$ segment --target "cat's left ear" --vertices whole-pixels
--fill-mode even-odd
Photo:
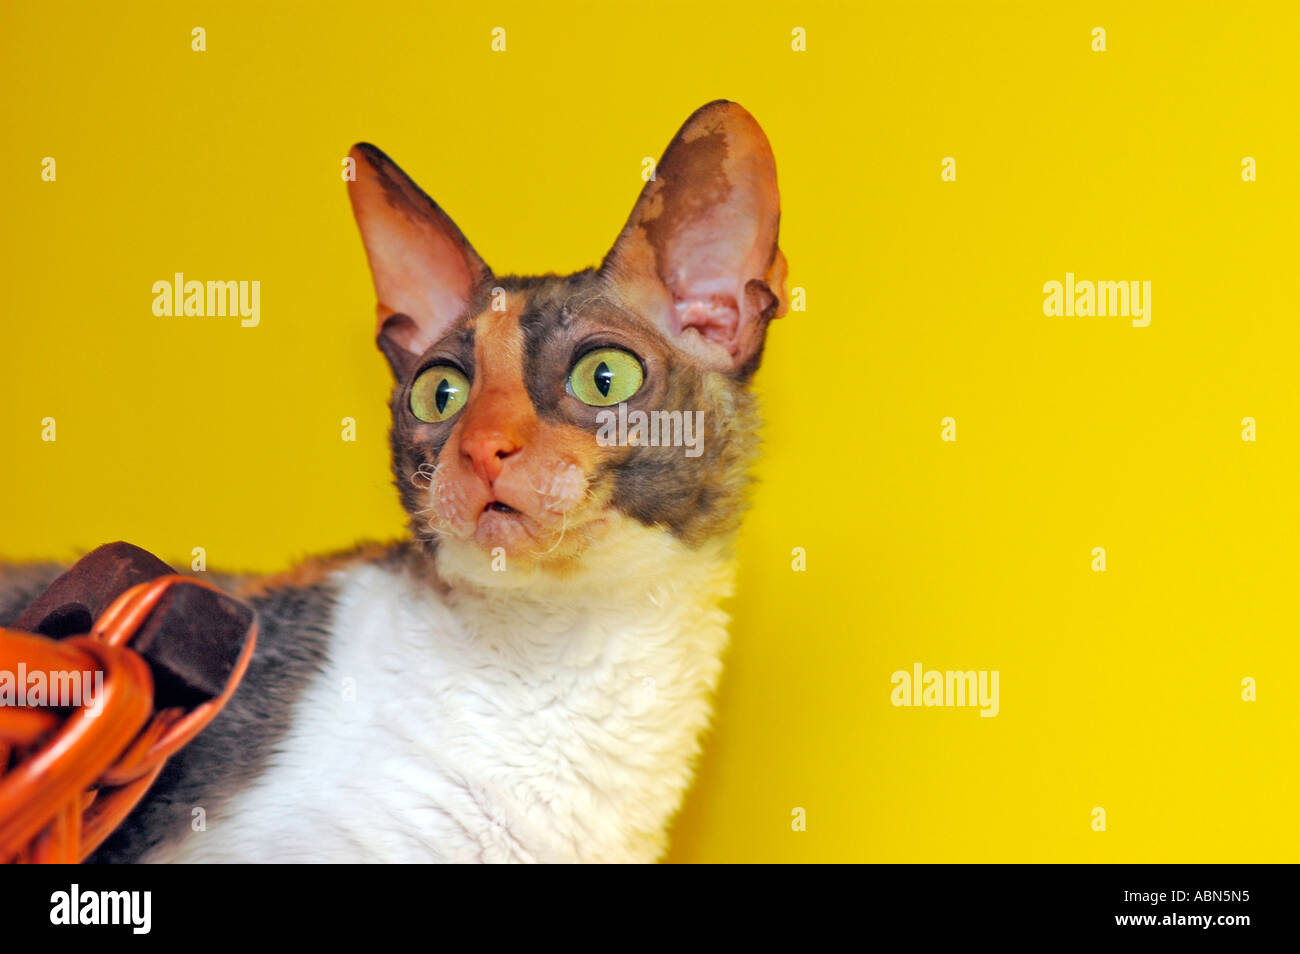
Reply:
[[[349,194],[368,258],[378,301],[378,344],[399,376],[429,347],[441,338],[464,313],[477,290],[491,278],[491,272],[448,215],[378,148],[364,142],[353,147],[349,155],[354,160],[356,177],[348,183]]]
[[[719,100],[696,110],[673,139],[642,192],[625,227],[600,268],[639,312],[653,318],[671,338],[706,364],[747,378],[759,365],[768,321],[786,313],[786,261],[778,246],[779,200],[774,157],[766,136],[754,118],[738,104]]]

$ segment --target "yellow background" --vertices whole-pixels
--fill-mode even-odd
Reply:
[[[202,545],[213,567],[273,569],[309,553],[396,534],[403,523],[387,471],[387,369],[373,345],[372,288],[340,179],[340,160],[354,140],[378,143],[444,206],[497,271],[572,270],[598,261],[631,209],[642,169],[695,107],[720,96],[743,102],[771,136],[783,197],[782,243],[809,307],[775,324],[758,384],[767,408],[766,455],[745,533],[729,665],[698,781],[675,828],[671,860],[1298,861],[1296,580],[1297,506],[1297,6],[1225,4],[854,4],[544,3],[360,3],[4,3],[0,37],[0,304],[5,329],[0,347],[0,556],[63,557],[124,537],[182,564]],[[999,669],[1002,713],[891,707],[890,674],[920,661],[929,669]],[[153,317],[151,284],[178,271],[200,280],[261,280],[262,323]],[[1078,278],[1152,281],[1152,324],[1042,315],[1043,283]],[[207,52],[190,51],[191,27],[207,28]],[[1241,157],[1257,158],[1258,182],[1241,181]],[[357,419],[358,442],[340,441],[342,417]],[[958,442],[940,441],[942,417],[957,419]],[[807,29],[807,53],[791,52],[791,28]],[[956,157],[958,181],[940,181],[942,157]],[[1108,571],[1091,572],[1092,547],[1107,548]],[[42,157],[56,157],[57,182],[40,181]],[[494,26],[507,28],[507,52],[489,50]],[[791,548],[807,549],[807,572],[791,572]],[[1240,440],[1244,416],[1258,420],[1258,442]],[[1258,702],[1240,700],[1244,676],[1258,680]],[[1106,808],[1108,831],[1090,830],[1093,806]],[[1090,51],[1094,26],[1107,29],[1107,52]],[[45,416],[57,419],[57,443],[40,441]],[[794,807],[806,809],[807,832],[790,830]]]

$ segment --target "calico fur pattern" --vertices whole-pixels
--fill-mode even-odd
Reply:
[[[761,356],[767,324],[786,309],[774,162],[763,132],[741,107],[720,100],[697,111],[677,135],[603,265],[567,276],[495,277],[441,209],[374,146],[353,147],[361,174],[350,188],[379,297],[379,345],[394,372],[392,470],[413,531],[409,539],[312,560],[277,578],[207,576],[256,607],[259,643],[242,685],[210,726],[171,760],[143,802],[92,859],[105,862],[364,861],[653,862],[665,851],[668,826],[689,786],[728,637],[722,603],[734,586],[733,542],[746,502],[760,421],[749,382]],[[631,407],[703,410],[708,436],[699,459],[666,447],[596,446],[594,411],[564,385],[571,368],[592,346],[630,350],[642,363],[645,385],[626,400]],[[413,415],[411,390],[421,374],[450,366],[472,385],[459,418]],[[0,625],[12,620],[56,573],[47,566],[0,571]],[[496,557],[513,546],[508,573]]]
[[[90,860],[97,862],[654,861],[663,854],[668,823],[688,786],[726,643],[726,617],[716,604],[731,591],[733,565],[717,548],[692,551],[662,533],[629,525],[602,544],[601,565],[620,565],[618,573],[558,587],[542,575],[504,590],[467,577],[440,584],[424,550],[408,541],[329,558],[317,580],[308,566],[294,581],[268,587],[259,579],[213,578],[253,602],[259,613],[259,648],[241,687],[211,726],[171,760],[143,803]],[[0,594],[0,624],[10,621],[57,571],[48,566]]]

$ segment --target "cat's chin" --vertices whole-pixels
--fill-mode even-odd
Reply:
[[[438,538],[436,554],[439,569],[444,575],[495,587],[512,588],[523,577],[561,579],[580,575],[588,569],[593,548],[598,549],[612,536],[617,536],[619,526],[628,521],[616,514],[608,513],[575,523],[541,524],[524,514],[489,511],[481,515],[472,534],[467,537],[443,535]]]
[[[539,547],[539,531],[531,525],[535,522],[517,512],[502,512],[494,510],[485,510],[478,519],[473,539],[475,543],[489,551],[502,548],[507,556],[516,556]]]
[[[495,556],[472,539],[439,538],[434,556],[435,569],[444,584],[489,596],[580,606],[638,605],[647,599],[659,606],[684,587],[704,586],[712,592],[729,593],[732,560],[729,538],[724,536],[688,547],[662,527],[648,526],[615,512],[605,511],[595,533],[578,533],[581,543],[569,539],[552,553],[525,552],[515,559],[498,552]]]
[[[578,554],[607,531],[615,519],[612,515],[597,516],[582,520],[567,519],[542,521],[520,512],[508,509],[504,511],[488,508],[480,514],[470,541],[488,556],[504,556],[508,559],[542,565],[561,562]]]

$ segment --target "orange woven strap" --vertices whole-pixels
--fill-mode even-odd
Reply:
[[[80,807],[80,797],[144,725],[152,708],[153,683],[147,664],[136,654],[120,647],[110,647],[85,636],[57,643],[42,638],[4,630],[0,663],[19,651],[28,671],[58,672],[62,667],[47,665],[72,649],[81,650],[71,671],[102,671],[104,675],[97,713],[83,704],[50,739],[0,779],[0,858],[13,858],[64,813]],[[69,857],[80,847],[78,843],[66,844],[72,833],[64,817],[62,836],[48,834],[42,841],[50,860],[81,860]],[[8,671],[19,671],[17,664]]]
[[[103,686],[91,705],[85,702],[66,717],[58,710],[0,706],[0,772],[13,754],[18,762],[0,778],[0,860],[43,862],[76,862],[88,856],[125,818],[146,793],[171,755],[190,742],[222,709],[246,672],[256,641],[256,621],[251,622],[243,648],[221,694],[189,708],[171,707],[154,713],[154,683],[148,664],[130,644],[171,587],[197,585],[221,594],[220,589],[202,580],[170,575],[135,585],[120,595],[96,621],[89,635],[56,641],[25,632],[0,629],[0,672],[103,673]]]

